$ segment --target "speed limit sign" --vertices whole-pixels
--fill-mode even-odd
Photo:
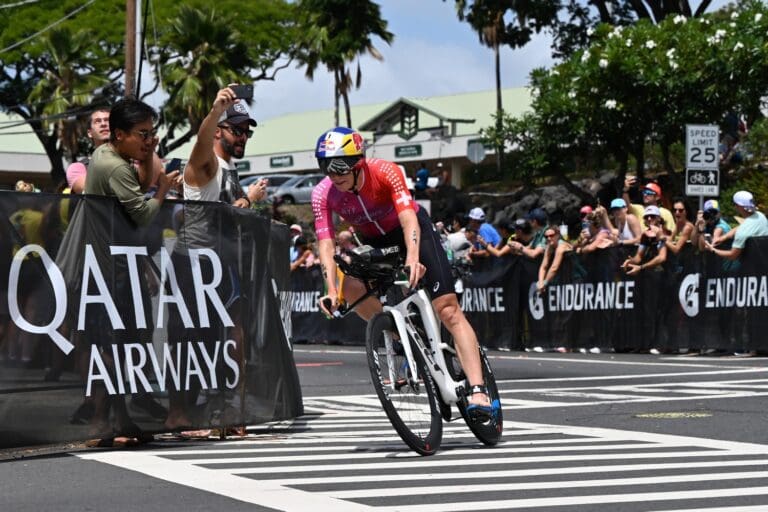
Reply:
[[[719,142],[719,129],[717,125],[686,125],[686,168],[693,170],[711,170],[719,168],[719,154],[718,150]]]

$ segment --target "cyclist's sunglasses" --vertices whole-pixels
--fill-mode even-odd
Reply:
[[[357,155],[359,156],[350,156],[318,159],[319,169],[326,175],[334,175],[341,176],[346,175],[360,168],[363,158],[364,157]]]

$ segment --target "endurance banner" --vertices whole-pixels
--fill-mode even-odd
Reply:
[[[255,212],[212,203],[167,202],[149,226],[138,228],[130,221],[117,201],[108,198],[8,192],[0,196],[0,447],[191,428],[241,425],[294,417],[302,412],[300,389],[290,346],[281,319],[280,283],[287,283],[287,230]],[[285,256],[282,260],[272,255],[272,240]]]
[[[737,264],[712,255],[699,253],[689,246],[676,255],[670,253],[667,262],[660,268],[646,270],[635,276],[628,276],[620,267],[630,248],[609,248],[585,255],[567,254],[556,277],[541,296],[535,291],[539,262],[512,256],[481,261],[473,267],[471,275],[465,279],[460,304],[485,347],[518,349],[535,347],[571,349],[597,347],[622,351],[646,351],[652,348],[669,351],[681,348],[768,352],[768,238],[750,239]],[[316,301],[323,287],[319,271],[311,269],[291,276],[293,294],[292,311],[294,340],[338,340],[351,343],[364,343],[364,325],[336,320],[326,320],[317,310]]]

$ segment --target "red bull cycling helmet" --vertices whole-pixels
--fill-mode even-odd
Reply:
[[[318,160],[318,165],[324,174],[336,174],[343,175],[358,169],[358,165],[364,156],[364,139],[357,131],[345,127],[335,127],[321,135],[317,141],[315,155]]]

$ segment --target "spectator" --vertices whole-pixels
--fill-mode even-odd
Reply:
[[[414,185],[414,190],[416,194],[420,197],[425,196],[427,190],[430,173],[426,166],[426,165],[423,161],[415,174]]]
[[[636,204],[631,204],[629,211],[638,218],[644,217],[644,208],[651,205],[658,207],[662,221],[662,226],[666,234],[670,234],[674,222],[674,218],[669,210],[661,206],[662,190],[660,186],[654,182],[649,182],[644,187],[642,191],[642,205]],[[623,192],[623,198],[627,204],[630,204],[629,193],[630,188],[636,186],[637,177],[626,177]]]
[[[352,251],[357,245],[353,235],[349,230],[343,230],[338,233],[337,238],[337,248],[340,253],[346,253]]]
[[[515,222],[510,224],[509,227],[511,234],[500,248],[494,247],[483,240],[486,249],[495,257],[501,257],[510,254],[522,254],[522,247],[528,246],[533,238],[533,228],[530,222],[525,219],[517,219]],[[517,244],[521,247],[520,251],[515,253],[512,246]]]
[[[310,243],[305,238],[300,236],[296,240],[294,244],[299,255],[295,261],[291,262],[290,271],[294,271],[301,267],[309,267],[313,265],[315,261],[314,254]]]
[[[512,253],[526,256],[531,259],[535,259],[542,255],[546,246],[546,241],[544,237],[544,228],[547,222],[547,215],[542,208],[535,208],[529,212],[525,220],[527,220],[531,226],[532,234],[529,242],[526,244],[516,241],[511,241],[507,243],[511,248]]]
[[[251,127],[257,126],[244,103],[237,99],[233,89],[226,87],[218,92],[210,111],[201,124],[184,173],[184,198],[203,201],[223,201],[237,207],[247,207],[266,196],[266,180],[262,179],[250,185],[246,194],[242,192],[233,159],[243,157],[247,141],[253,134]]]
[[[539,294],[543,293],[548,285],[554,282],[563,259],[564,254],[573,250],[572,245],[563,239],[557,226],[548,226],[544,231],[544,236],[547,244],[545,249],[543,258],[539,269],[537,285],[537,290]]]
[[[103,144],[108,142],[110,138],[109,117],[110,114],[108,109],[97,109],[92,112],[89,117],[89,125],[87,129],[87,135],[93,145],[94,150]],[[69,165],[66,170],[66,178],[72,194],[81,194],[84,190],[87,167],[91,158],[86,158]]]
[[[32,183],[23,181],[24,180],[18,180],[15,185],[15,191],[20,192],[25,192],[30,193],[35,192],[35,188]]]
[[[110,144],[102,144],[94,151],[89,166],[90,171],[86,177],[84,193],[108,196],[116,196],[134,223],[139,226],[147,225],[158,212],[167,192],[179,176],[179,172],[175,171],[169,174],[162,173],[158,178],[158,193],[155,198],[147,200],[142,192],[141,178],[131,162],[136,160],[150,164],[146,168],[152,168],[151,163],[155,157],[154,149],[159,140],[153,127],[157,114],[151,107],[137,100],[125,99],[115,104],[110,113]]]
[[[610,206],[610,215],[608,221],[613,236],[618,246],[635,245],[639,243],[642,232],[642,227],[639,219],[633,214],[629,213],[625,200],[621,198],[616,198],[611,201]]]
[[[442,162],[438,162],[436,166],[438,174],[439,174],[438,179],[438,187],[444,187],[451,186],[451,173],[449,169],[444,166]]]
[[[764,214],[756,210],[756,206],[752,194],[747,191],[739,191],[734,194],[733,199],[734,205],[740,216],[744,218],[744,222],[736,228],[731,249],[721,249],[717,248],[712,244],[705,241],[706,250],[710,251],[716,255],[729,260],[737,260],[744,248],[747,240],[753,237],[768,236],[768,222]]]
[[[583,221],[586,217],[586,216],[593,212],[593,208],[589,205],[585,205],[580,208],[580,217]]]
[[[727,248],[721,245],[726,241],[725,237],[731,230],[731,226],[721,217],[718,200],[711,199],[704,202],[703,209],[697,212],[695,227],[692,234],[692,243],[702,251],[706,250],[705,242],[706,236],[702,235],[709,235],[710,242],[714,246],[723,249],[730,249],[730,243]]]
[[[482,208],[477,207],[470,210],[468,217],[468,227],[475,231],[479,237],[482,237],[482,240],[496,247],[501,240],[500,235],[494,227],[485,221],[486,217]],[[480,238],[478,238],[473,242],[474,249],[472,252],[472,258],[483,257],[488,257],[489,253],[485,249],[480,243]]]
[[[645,208],[643,218],[648,228],[643,232],[639,246],[635,255],[624,262],[622,267],[628,275],[636,275],[643,270],[654,269],[661,270],[661,265],[666,261],[667,255],[667,248],[665,244],[663,227],[661,225],[662,221],[659,209],[656,205],[650,205]]]
[[[606,211],[603,207],[599,207],[587,215],[584,223],[584,227],[577,243],[576,254],[589,253],[599,249],[603,249],[613,245],[612,235]]]
[[[297,240],[302,236],[303,231],[302,227],[298,224],[292,224],[289,229],[290,233],[290,250],[289,255],[290,259],[290,263],[293,264],[299,256],[300,254],[298,251],[296,244]]]
[[[682,198],[676,198],[673,202],[673,209],[675,221],[671,237],[668,238],[664,237],[665,243],[669,251],[676,255],[683,249],[691,238],[695,226],[689,221],[690,213],[688,205]]]

